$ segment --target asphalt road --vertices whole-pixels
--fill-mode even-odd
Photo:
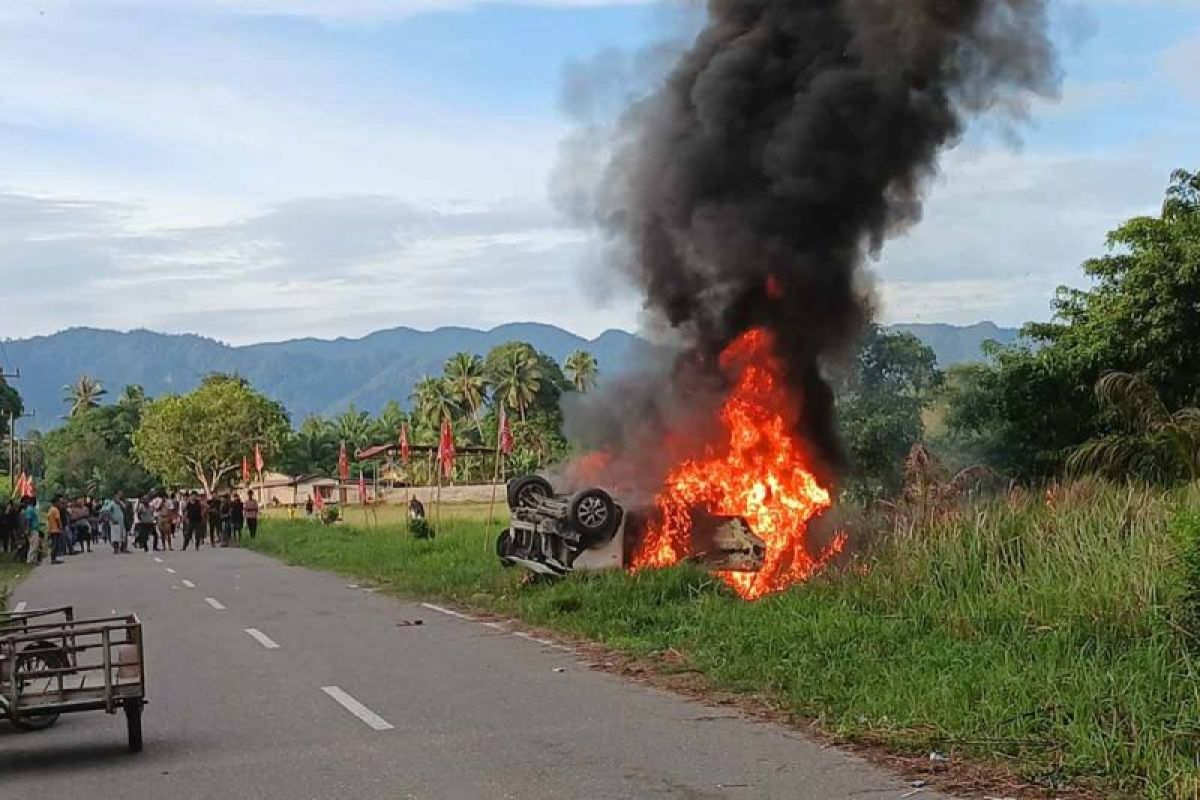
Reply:
[[[287,566],[244,550],[204,550],[197,552],[117,556],[102,551],[38,569],[19,588],[13,601],[37,607],[70,603],[87,615],[134,611],[144,621],[149,705],[144,716],[146,750],[138,756],[126,753],[124,718],[96,712],[63,717],[55,728],[39,733],[19,733],[0,723],[0,797],[71,798],[405,798],[463,800],[482,798],[551,798],[555,800],[753,798],[890,800],[911,795],[912,786],[855,758],[811,743],[798,734],[589,669],[569,651],[418,604],[401,602],[351,586],[344,578]]]

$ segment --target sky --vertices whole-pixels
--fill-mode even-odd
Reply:
[[[613,62],[694,30],[702,10],[640,0],[3,0],[0,14],[0,278],[5,286],[0,338],[21,338],[79,325],[198,333],[235,344],[309,336],[358,336],[385,327],[493,326],[512,321],[542,321],[592,337],[609,328],[640,328],[638,297],[620,284],[597,280],[598,245],[588,231],[572,227],[547,199],[560,145],[573,129],[563,88],[570,65]],[[1103,253],[1105,233],[1130,216],[1157,211],[1172,169],[1200,166],[1200,0],[1053,0],[1054,30],[1065,73],[1061,100],[1034,104],[1019,127],[982,119],[944,159],[919,226],[890,242],[871,266],[883,321],[1017,324],[1048,317],[1057,285],[1083,285],[1082,260]]]

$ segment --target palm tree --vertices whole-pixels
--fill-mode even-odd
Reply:
[[[74,417],[100,405],[100,399],[107,394],[107,391],[98,380],[84,374],[79,377],[74,383],[63,387],[63,401],[69,408],[67,417]]]
[[[438,430],[441,420],[447,418],[453,419],[459,408],[456,397],[443,378],[427,377],[418,381],[411,396],[416,412],[434,432]]]
[[[1097,472],[1115,477],[1139,477],[1154,481],[1193,480],[1200,478],[1200,408],[1185,408],[1172,412],[1167,408],[1157,390],[1143,376],[1111,371],[1097,382],[1095,390],[1098,403],[1114,422],[1114,432],[1092,440],[1075,449],[1068,459],[1067,468],[1080,472]]]
[[[529,351],[522,349],[514,349],[504,355],[494,380],[494,396],[509,408],[519,411],[521,421],[525,421],[526,408],[534,401],[539,390],[542,374],[535,356]]]
[[[408,420],[408,416],[398,402],[391,399],[380,412],[373,427],[373,435],[382,440],[395,440],[401,428]]]
[[[584,350],[577,350],[569,355],[564,363],[564,370],[578,392],[585,393],[594,387],[598,371],[598,363],[594,355]]]
[[[449,358],[444,367],[444,380],[448,388],[453,394],[458,403],[469,409],[481,439],[484,435],[479,410],[485,398],[487,390],[487,381],[484,375],[483,360],[478,356],[463,351]]]
[[[370,437],[372,425],[370,416],[367,412],[358,410],[352,403],[348,409],[334,420],[334,426],[336,437],[346,443],[352,454],[367,444]]]
[[[290,440],[283,450],[282,463],[285,470],[296,475],[321,474],[332,474],[335,470],[338,451],[336,432],[328,421],[319,417],[311,416],[305,419],[299,430]]]
[[[148,401],[145,389],[140,385],[133,384],[125,386],[122,391],[118,403],[137,408],[143,407]]]

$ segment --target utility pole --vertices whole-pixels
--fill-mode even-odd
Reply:
[[[10,444],[9,463],[10,483],[15,480],[17,473],[15,467],[16,441],[15,423],[16,417],[11,412],[9,415],[9,428]],[[18,379],[21,377],[19,368],[13,373],[8,373],[4,371],[3,365],[0,365],[0,385],[5,385],[9,379]]]

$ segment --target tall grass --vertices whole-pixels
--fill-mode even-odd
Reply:
[[[11,591],[18,579],[28,572],[29,568],[22,564],[11,562],[11,554],[5,553],[0,553],[0,611],[7,610]]]
[[[842,569],[758,603],[743,603],[703,571],[685,568],[658,573],[583,575],[548,586],[521,586],[515,573],[500,569],[488,546],[488,533],[475,521],[452,522],[435,542],[414,541],[392,532],[273,523],[256,545],[293,561],[367,578],[411,595],[449,598],[472,606],[505,612],[644,655],[671,649],[720,688],[761,694],[846,739],[879,744],[910,754],[937,750],[1004,763],[1028,778],[1051,787],[1071,783],[1092,786],[1102,793],[1159,798],[1200,797],[1200,686],[1194,623],[1200,613],[1200,512],[1200,490],[1165,493],[1137,488],[1082,484],[1045,494],[1018,494],[914,522],[903,518],[877,522],[872,547]]]

